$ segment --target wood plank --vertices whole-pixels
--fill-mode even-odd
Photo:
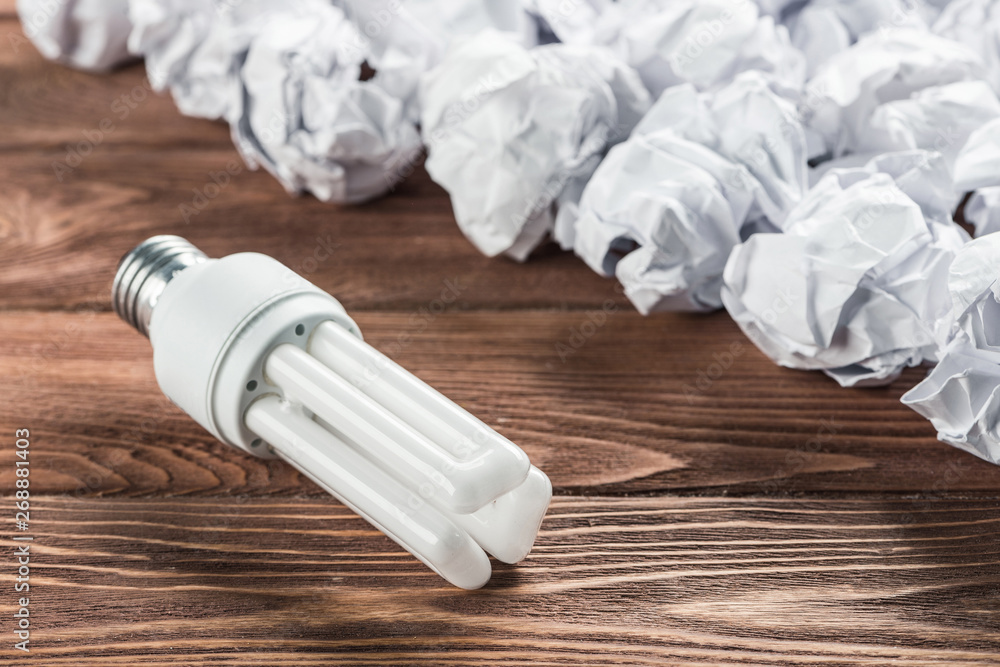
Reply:
[[[7,151],[49,149],[57,152],[49,161],[65,158],[69,146],[83,152],[111,151],[117,146],[126,145],[167,149],[195,146],[225,147],[231,144],[225,123],[183,117],[169,95],[153,93],[146,79],[144,66],[139,63],[108,73],[87,73],[47,61],[24,35],[17,18],[0,12],[0,120],[7,129],[0,138],[0,149]]]
[[[241,250],[266,251],[333,289],[350,308],[400,308],[430,302],[452,283],[470,286],[463,301],[473,307],[581,307],[611,298],[626,303],[611,281],[598,277],[573,256],[550,249],[525,266],[482,256],[458,231],[447,196],[419,167],[392,195],[366,206],[341,207],[316,201],[313,197],[291,198],[268,173],[247,171],[232,145],[225,124],[182,117],[168,96],[146,95],[141,64],[109,74],[86,74],[45,61],[30,44],[17,43],[0,53],[0,122],[18,129],[0,138],[0,149],[8,153],[0,170],[0,285],[0,308],[70,308],[89,303],[105,304],[111,274],[120,255],[145,238],[160,233],[182,234],[217,256]],[[21,34],[15,20],[0,20],[0,34]],[[313,257],[335,245],[335,256],[318,263]]]
[[[168,96],[143,95],[144,71],[139,65],[106,75],[79,72],[45,61],[30,44],[0,51],[0,123],[17,130],[0,136],[0,149],[6,153],[0,172],[0,301],[2,308],[72,308],[85,304],[105,304],[114,264],[125,251],[152,234],[183,234],[216,256],[242,250],[266,251],[331,289],[351,308],[408,308],[433,301],[450,283],[465,285],[462,304],[471,307],[585,307],[611,299],[626,303],[610,280],[601,279],[573,256],[550,249],[526,265],[481,256],[457,229],[447,196],[419,167],[392,195],[366,206],[342,207],[316,201],[313,197],[291,198],[268,173],[247,171],[232,146],[225,124],[181,117]],[[14,20],[0,20],[0,34],[21,34]],[[136,108],[122,107],[121,95],[126,95]],[[112,123],[113,132],[101,132],[102,123]],[[333,257],[326,255],[328,246],[337,247]]]
[[[637,316],[617,289],[571,255],[548,248],[526,265],[482,257],[457,229],[446,194],[419,168],[393,195],[363,207],[342,207],[287,195],[269,174],[242,169],[224,124],[182,117],[169,97],[148,94],[141,64],[100,76],[48,63],[21,37],[13,0],[0,0],[0,119],[7,129],[0,142],[0,446],[0,494],[13,505],[13,429],[31,428],[32,657],[0,644],[0,663],[52,665],[443,665],[847,664],[1000,665],[999,468],[935,441],[931,425],[897,401],[924,373],[915,368],[883,390],[843,390],[819,374],[778,369],[747,342],[726,314]],[[470,593],[453,589],[285,464],[253,459],[221,445],[163,398],[152,377],[149,343],[108,312],[108,291],[118,257],[144,238],[161,232],[183,234],[214,256],[245,250],[266,251],[342,299],[371,342],[523,446],[553,480],[558,496],[527,562],[497,568],[488,588]],[[16,568],[11,557],[0,563],[0,581],[10,592]],[[14,613],[14,592],[0,598],[0,615]],[[0,547],[13,554],[9,532]]]
[[[9,153],[0,166],[0,297],[0,308],[68,309],[86,304],[105,309],[118,258],[144,239],[157,234],[180,234],[214,257],[249,250],[268,253],[335,295],[350,309],[414,309],[458,291],[458,308],[599,307],[607,298],[626,305],[614,282],[600,277],[570,253],[550,251],[522,266],[504,258],[485,258],[464,238],[454,221],[449,200],[421,167],[393,195],[364,206],[340,207],[307,197],[291,198],[269,174],[241,169],[235,150],[112,151],[101,148],[58,183],[51,167],[59,152]],[[200,204],[195,191],[209,194],[200,212],[186,219],[180,207]],[[216,187],[212,175],[224,184],[227,167],[239,172],[222,189]]]
[[[449,312],[430,319],[416,313],[357,313],[357,320],[370,342],[525,448],[534,462],[550,475],[558,493],[617,494],[673,492],[781,495],[884,493],[935,495],[997,492],[1000,468],[936,441],[931,424],[899,403],[898,397],[922,375],[914,368],[886,389],[843,389],[820,374],[779,369],[749,344],[725,313],[707,317],[676,315],[648,318],[626,311],[615,312],[580,346],[572,349],[574,331],[588,330],[586,312],[529,312]],[[9,312],[0,319],[0,433],[30,427],[47,468],[34,478],[41,491],[95,494],[322,493],[282,464],[251,459],[218,443],[162,397],[152,377],[150,344],[111,313]],[[11,453],[0,447],[0,488],[12,489]],[[714,374],[736,344],[730,367],[700,390],[699,381]],[[573,350],[561,358],[559,344]]]
[[[529,558],[518,566],[496,566],[491,584],[475,593],[454,589],[333,500],[228,498],[127,500],[32,497],[31,564],[32,660],[49,665],[316,665],[323,664],[490,665],[751,664],[995,665],[1000,645],[998,532],[1000,500],[769,500],[724,498],[556,499]],[[0,656],[24,659],[3,642]],[[6,566],[0,576],[7,587],[16,575]],[[12,612],[9,594],[1,603],[4,615]]]

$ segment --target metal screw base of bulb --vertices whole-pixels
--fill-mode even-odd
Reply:
[[[119,263],[112,288],[112,303],[114,311],[124,320],[145,336],[149,337],[149,325],[153,310],[160,295],[168,283],[178,271],[207,260],[208,256],[180,236],[161,235],[147,239],[125,255]]]

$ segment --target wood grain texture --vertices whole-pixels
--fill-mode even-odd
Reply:
[[[725,314],[638,316],[615,287],[571,255],[547,248],[525,265],[482,257],[459,233],[446,194],[420,168],[390,196],[365,206],[343,207],[288,196],[268,174],[241,169],[224,124],[181,117],[167,96],[147,94],[141,64],[98,76],[47,63],[22,38],[12,0],[0,0],[0,348],[0,494],[13,520],[13,429],[31,428],[32,649],[28,656],[10,649],[16,565],[10,531],[0,538],[0,664],[77,666],[386,665],[1000,665],[999,469],[936,441],[931,426],[897,400],[924,372],[913,368],[886,389],[844,390],[819,374],[778,369],[751,346]],[[180,233],[216,257],[245,249],[269,253],[343,300],[372,343],[521,445],[552,478],[557,495],[532,554],[519,566],[497,566],[490,586],[472,593],[453,589],[282,462],[253,459],[222,446],[162,397],[154,381],[149,343],[107,311],[111,279],[119,256],[149,235]]]
[[[550,474],[558,493],[629,494],[663,492],[785,495],[880,492],[940,494],[995,493],[1000,469],[935,440],[932,425],[897,401],[924,371],[914,369],[888,388],[847,390],[822,375],[778,368],[751,346],[725,314],[703,317],[668,315],[648,318],[623,310],[607,314],[605,324],[575,349],[567,342],[593,314],[549,311],[491,312],[449,312],[428,320],[405,313],[358,312],[357,319],[369,341],[525,448],[533,460]],[[37,312],[10,312],[0,320],[0,376],[13,380],[0,386],[0,405],[18,405],[17,423],[0,421],[5,430],[30,426],[49,466],[36,480],[44,492],[72,492],[83,488],[99,494],[320,492],[283,465],[256,460],[224,447],[163,398],[152,375],[150,344],[110,313]],[[731,366],[708,384],[701,381],[713,374],[727,354],[732,358]],[[12,467],[0,463],[0,484],[11,484]]]
[[[0,308],[63,309],[85,307],[107,309],[110,284],[118,258],[142,240],[156,234],[182,234],[213,257],[246,250],[265,251],[331,291],[350,309],[410,309],[433,302],[451,285],[461,285],[461,307],[516,308],[587,308],[611,298],[624,307],[627,302],[612,282],[598,276],[572,255],[548,248],[527,264],[484,257],[460,234],[446,195],[420,168],[396,188],[394,195],[362,206],[343,207],[306,197],[291,198],[267,172],[249,172],[237,155],[225,124],[181,117],[168,96],[152,95],[123,107],[120,98],[144,83],[141,65],[104,75],[83,73],[45,62],[30,44],[0,52],[0,122],[17,129],[0,137],[0,202]],[[0,22],[0,36],[18,31],[15,21]],[[115,125],[112,132],[99,131],[105,119]]]
[[[610,298],[625,308],[626,301],[612,282],[597,275],[573,255],[549,250],[522,266],[508,259],[484,257],[464,238],[454,221],[447,195],[420,169],[391,196],[363,206],[341,207],[307,197],[291,198],[269,174],[244,170],[234,149],[179,149],[167,151],[96,150],[59,183],[50,164],[61,154],[47,151],[4,155],[0,171],[0,282],[7,287],[0,294],[0,308],[108,308],[110,284],[119,258],[138,243],[155,234],[182,234],[213,257],[249,250],[270,254],[337,296],[350,310],[416,310],[457,289],[459,308],[592,308]],[[221,182],[228,167],[238,170],[225,187],[217,188],[212,176]],[[203,208],[186,222],[180,207],[198,204]],[[216,196],[195,201],[206,192]]]
[[[183,116],[178,113],[169,95],[152,92],[141,62],[109,73],[91,73],[78,71],[46,61],[25,36],[15,16],[4,12],[0,6],[0,116],[6,129],[0,138],[0,150],[34,152],[43,149],[54,153],[46,165],[64,158],[71,149],[84,153],[108,153],[120,148],[171,150],[176,148],[227,147],[231,144],[225,124]]]
[[[557,499],[545,521],[532,554],[519,566],[497,566],[490,587],[471,593],[451,588],[333,500],[235,498],[95,500],[48,498],[36,499],[32,591],[39,646],[30,664],[63,665],[318,665],[322,664],[457,665],[847,664],[988,665],[1000,654],[1000,539],[1000,501],[968,501],[693,499]]]

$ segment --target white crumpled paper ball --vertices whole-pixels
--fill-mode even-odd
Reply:
[[[940,361],[923,381],[904,395],[902,402],[930,420],[937,430],[941,440],[996,464],[1000,464],[1000,234],[990,234],[969,243],[956,253],[948,274],[948,284],[953,304],[953,338],[944,351]]]
[[[252,37],[239,73],[244,103],[229,116],[235,144],[249,165],[261,164],[291,192],[309,191],[321,200],[353,203],[368,200],[389,190],[399,179],[400,171],[410,167],[420,149],[420,138],[413,124],[406,117],[403,102],[384,91],[375,80],[359,81],[364,56],[356,29],[339,8],[328,6],[306,12],[273,12],[264,29]]]
[[[25,27],[30,33],[36,13],[46,8],[54,12],[39,24],[46,28],[35,40],[46,55],[85,68],[106,67],[121,61],[127,43],[135,54],[144,56],[151,85],[157,90],[169,89],[181,111],[187,115],[229,120],[237,147],[250,167],[264,166],[292,193],[308,191],[325,201],[361,202],[386,193],[411,169],[422,147],[412,118],[407,117],[403,101],[387,91],[380,78],[360,82],[362,64],[370,53],[371,42],[342,11],[325,0],[246,0],[236,3],[225,0],[137,0],[103,3],[85,1],[23,4]]]
[[[277,4],[274,0],[247,0],[233,4],[226,0],[129,0],[130,13],[133,29],[129,37],[129,47],[131,51],[144,57],[148,78],[153,89],[161,92],[169,90],[180,111],[185,115],[213,119],[225,118],[242,104],[242,90],[239,81],[239,68],[251,38],[265,23],[269,14]]]
[[[922,108],[934,105],[934,100],[907,102],[915,93],[937,86],[983,79],[984,69],[978,56],[961,44],[918,29],[895,29],[890,31],[869,33],[849,48],[829,59],[806,85],[802,106],[808,131],[816,135],[817,155],[822,151],[833,157],[866,150],[866,142],[872,142],[873,119],[886,126],[892,116],[920,116]],[[896,112],[883,112],[885,118],[875,115],[883,105],[896,105]],[[905,139],[901,139],[892,145],[898,148]],[[870,150],[882,150],[884,146],[876,145]]]
[[[127,48],[127,40],[131,26],[128,16],[128,0],[17,0],[17,9],[24,33],[45,57],[83,70],[102,71],[107,70],[133,59]]]
[[[700,90],[710,90],[725,86],[739,73],[751,70],[766,72],[786,86],[802,87],[807,67],[803,55],[792,46],[786,28],[776,24],[773,16],[761,16],[758,6],[751,0],[621,0],[615,3],[604,0],[531,0],[528,7],[560,41],[571,44],[608,47],[621,59],[638,71],[644,83],[654,97],[673,85],[690,83]]]
[[[726,267],[722,295],[727,310],[756,345],[779,365],[802,369],[820,369],[844,386],[863,386],[890,383],[905,367],[936,359],[938,348],[947,340],[951,305],[946,286],[947,271],[954,255],[969,238],[951,219],[951,177],[941,155],[917,151],[880,156],[863,168],[830,170],[782,222],[782,233],[754,235],[733,250]]]
[[[635,73],[606,50],[555,44],[529,49],[497,31],[486,31],[450,50],[440,65],[425,76],[420,87],[421,129],[429,154],[425,166],[432,178],[448,191],[460,229],[488,257],[505,253],[521,261],[544,239],[553,226],[558,206],[573,202],[610,145],[623,139],[649,107],[649,97]]]
[[[995,119],[979,128],[971,134],[955,160],[954,177],[956,193],[972,193],[964,208],[964,219],[974,226],[976,237],[1000,231],[1000,119]]]
[[[863,36],[875,32],[884,32],[901,28],[915,28],[924,31],[928,30],[928,22],[936,16],[937,9],[920,0],[813,0],[803,3],[798,3],[782,14],[782,22],[790,32],[792,44],[803,52],[806,58],[808,76],[813,76],[825,62],[838,53],[845,50]]]
[[[986,79],[996,91],[1000,92],[1000,0],[953,0],[944,7],[931,29],[936,34],[961,44],[975,52],[982,59],[986,72]]]
[[[802,197],[807,185],[806,146],[794,103],[772,89],[772,82],[758,72],[747,72],[716,93],[698,93],[690,83],[666,90],[625,143],[613,147],[583,191],[575,221],[557,225],[555,236],[565,248],[573,248],[598,274],[617,277],[631,301],[642,314],[660,310],[713,310],[721,307],[722,274],[731,249],[741,241],[741,235],[762,226],[775,228]]]
[[[491,29],[499,31],[528,48],[537,44],[537,26],[519,2],[507,0],[451,0],[446,3],[429,0],[342,0],[336,4],[342,6],[366,42],[366,62],[377,71],[378,84],[392,95],[402,100],[414,122],[420,120],[417,100],[419,81],[423,74],[437,65],[452,43],[472,37],[484,30]]]

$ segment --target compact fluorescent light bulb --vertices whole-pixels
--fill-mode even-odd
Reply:
[[[527,556],[551,497],[551,485],[546,475],[532,465],[521,449],[364,342],[357,327],[338,301],[265,254],[243,253],[212,260],[181,237],[159,236],[146,240],[121,259],[111,294],[115,311],[152,341],[156,379],[166,395],[221,441],[257,456],[283,458],[457,587],[472,589],[485,585],[492,572],[486,552],[511,564]]]

